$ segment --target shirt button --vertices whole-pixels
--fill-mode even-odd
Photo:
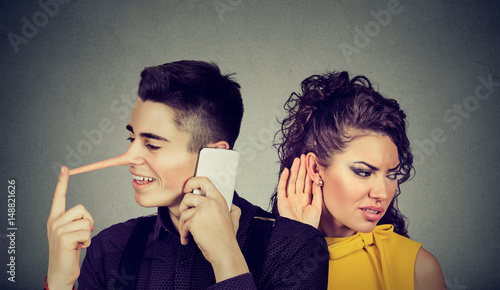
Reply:
[[[188,264],[188,260],[186,259],[182,259],[180,262],[181,265],[183,266],[187,266]]]

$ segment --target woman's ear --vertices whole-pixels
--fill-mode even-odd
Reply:
[[[318,161],[318,158],[315,153],[311,152],[307,154],[305,158],[307,173],[312,181],[316,184],[319,184],[323,182],[321,177],[323,169],[322,168]]]
[[[206,147],[215,148],[226,149],[230,149],[230,148],[229,144],[225,141],[219,141],[217,142],[208,144]]]

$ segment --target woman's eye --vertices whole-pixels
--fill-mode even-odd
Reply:
[[[129,137],[126,139],[130,141],[131,144],[135,139],[136,138]]]
[[[355,168],[354,173],[361,177],[369,177],[371,174],[371,172],[366,170],[362,170],[356,169]]]
[[[390,174],[386,177],[392,180],[398,180],[404,176],[405,175],[399,172],[394,173]]]
[[[158,150],[160,147],[154,146],[150,144],[146,144],[146,147],[151,150],[154,151]]]
[[[396,180],[397,179],[399,174],[398,173],[395,173],[387,175],[387,178],[392,180]]]

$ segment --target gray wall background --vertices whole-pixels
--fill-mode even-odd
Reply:
[[[262,0],[80,1],[9,1],[1,2],[0,81],[1,155],[0,242],[0,289],[19,289],[40,288],[47,269],[48,253],[46,225],[60,164],[76,167],[114,156],[126,150],[128,134],[125,129],[134,99],[140,71],[146,66],[184,59],[216,61],[224,72],[235,72],[242,89],[246,111],[237,148],[243,155],[236,188],[243,197],[265,208],[278,179],[277,155],[272,146],[272,136],[279,127],[275,119],[283,116],[282,106],[292,91],[298,90],[300,81],[312,74],[336,70],[347,70],[354,74],[364,74],[378,86],[381,93],[398,101],[409,116],[409,135],[416,158],[417,176],[401,188],[400,208],[410,221],[410,236],[439,258],[449,289],[492,289],[500,286],[498,209],[499,205],[499,135],[500,86],[485,89],[480,79],[500,82],[499,1],[402,1],[396,6],[393,1],[266,1]],[[98,232],[112,224],[155,211],[141,208],[134,202],[128,169],[124,166],[71,177],[66,208],[83,203],[93,215]],[[7,183],[12,178],[16,183],[16,283],[8,282]],[[381,10],[390,10],[390,19],[376,20]],[[342,51],[350,45],[350,54]]]

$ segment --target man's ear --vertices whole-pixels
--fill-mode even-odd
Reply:
[[[318,184],[321,179],[321,176],[323,172],[322,168],[319,164],[318,162],[318,158],[315,154],[311,152],[307,154],[305,158],[305,162],[307,173],[312,181],[317,184]]]
[[[230,148],[229,144],[225,141],[218,141],[218,142],[207,144],[207,146],[205,147],[216,148],[224,149],[228,149]]]

